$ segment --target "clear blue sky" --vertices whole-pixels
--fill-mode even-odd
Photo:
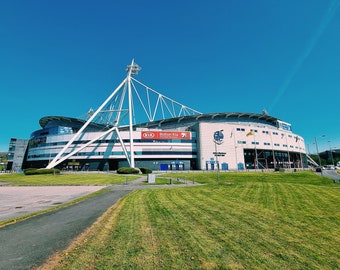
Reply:
[[[292,124],[293,131],[303,137],[311,152],[315,152],[314,137],[325,133],[326,137],[317,139],[320,150],[326,150],[330,147],[340,147],[340,0],[221,0],[203,1],[199,0],[145,1],[112,1],[60,0],[56,1],[36,0],[2,0],[0,4],[0,80],[1,108],[0,151],[7,151],[10,137],[28,139],[31,133],[39,128],[39,119],[45,116],[56,115],[74,117],[81,117],[91,108],[97,108],[125,77],[125,68],[133,58],[143,68],[137,79],[163,94],[204,113],[221,112],[240,112],[261,113],[264,108],[273,116]]]

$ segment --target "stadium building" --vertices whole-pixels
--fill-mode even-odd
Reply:
[[[96,111],[90,109],[85,120],[59,116],[52,116],[44,117],[39,121],[41,129],[33,132],[29,141],[23,166],[25,168],[58,168],[66,170],[115,170],[121,167],[147,167],[153,170],[246,170],[250,169],[303,168],[307,167],[308,156],[306,154],[304,139],[293,132],[290,124],[269,115],[265,112],[261,114],[251,113],[229,112],[205,114],[185,106],[163,95],[135,79],[140,67],[133,61],[127,68],[127,76]]]

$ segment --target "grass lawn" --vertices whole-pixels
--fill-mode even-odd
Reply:
[[[137,175],[122,175],[107,173],[94,173],[86,174],[77,173],[73,174],[48,175],[50,174],[42,175],[35,175],[13,174],[0,174],[0,182],[3,182],[9,185],[17,186],[28,185],[107,185],[125,183],[127,179],[128,181],[135,180],[141,177]]]
[[[133,192],[114,205],[92,226],[75,241],[71,245],[68,249],[52,258],[42,269],[340,269],[339,249],[340,245],[340,185],[310,172],[298,172],[294,173],[221,173],[217,184],[217,173],[201,173],[181,174],[181,177],[207,184],[203,186],[188,187],[171,189],[144,189]]]

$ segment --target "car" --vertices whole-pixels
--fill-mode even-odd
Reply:
[[[315,170],[317,172],[322,172],[323,168],[324,167],[316,167]]]

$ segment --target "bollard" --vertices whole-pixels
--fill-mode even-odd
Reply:
[[[156,182],[156,175],[154,174],[148,174],[148,183],[151,184],[155,184]]]

